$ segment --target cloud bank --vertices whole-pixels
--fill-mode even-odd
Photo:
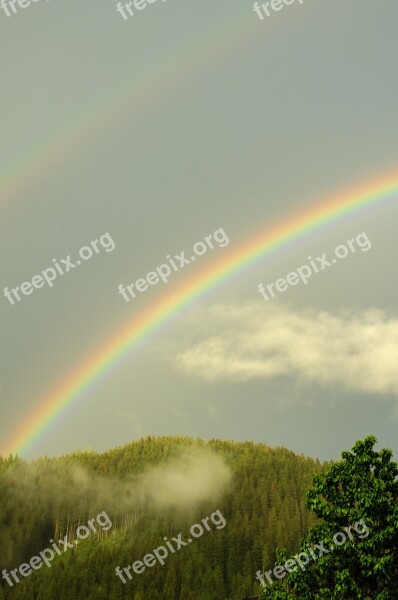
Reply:
[[[245,381],[253,379],[268,379],[284,376],[322,385],[338,385],[350,391],[385,394],[398,394],[398,319],[389,317],[381,310],[373,309],[357,313],[342,310],[338,315],[312,309],[297,311],[285,306],[269,306],[257,301],[243,306],[229,305],[217,305],[200,312],[197,331],[199,336],[201,320],[218,333],[196,343],[177,355],[177,367],[187,373],[193,373],[208,381]]]

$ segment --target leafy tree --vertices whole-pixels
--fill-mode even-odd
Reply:
[[[377,440],[373,435],[355,443],[351,452],[342,452],[342,459],[333,465],[329,470],[314,477],[314,487],[307,494],[307,506],[322,522],[313,526],[308,535],[300,544],[300,553],[291,558],[285,549],[277,550],[277,564],[285,566],[282,571],[276,571],[276,575],[284,577],[263,589],[261,599],[284,600],[396,600],[398,596],[398,464],[392,461],[392,453],[388,448],[376,453],[374,446]],[[289,558],[295,561],[285,564]],[[275,576],[268,571],[273,581]]]

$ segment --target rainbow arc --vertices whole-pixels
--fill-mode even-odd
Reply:
[[[204,295],[207,291],[220,285],[231,277],[280,248],[326,225],[370,207],[398,199],[398,175],[386,177],[377,182],[306,208],[301,212],[267,230],[232,252],[227,253],[217,262],[177,288],[156,303],[148,307],[139,317],[135,317],[113,336],[107,340],[43,399],[39,401],[35,407],[9,437],[3,446],[2,454],[22,453],[44,434],[62,415],[67,408],[83,398],[98,381],[121,361],[123,357],[137,348],[140,342],[154,333],[164,324],[177,315],[184,308]]]

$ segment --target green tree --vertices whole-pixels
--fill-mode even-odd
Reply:
[[[298,566],[295,557],[290,557],[285,549],[277,550],[277,565],[284,565],[289,558],[295,560],[295,565],[289,562],[283,574],[283,579],[265,588],[260,599],[285,600],[396,600],[398,595],[398,464],[392,461],[392,453],[388,448],[376,453],[374,446],[377,440],[373,435],[355,443],[351,452],[342,452],[342,459],[336,463],[326,472],[314,477],[314,486],[307,494],[307,506],[323,522],[313,526],[308,535],[301,543],[300,547],[302,567]],[[315,551],[312,559],[309,549]]]

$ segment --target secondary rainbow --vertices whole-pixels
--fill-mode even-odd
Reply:
[[[398,175],[394,174],[377,182],[317,204],[306,207],[303,211],[269,229],[252,240],[227,254],[210,268],[191,279],[186,283],[166,293],[164,299],[149,307],[109,339],[104,342],[101,348],[93,353],[36,407],[16,429],[3,446],[2,454],[22,453],[48,429],[60,417],[67,407],[78,401],[86,393],[128,353],[138,346],[140,341],[148,337],[190,303],[235,274],[279,248],[292,242],[312,231],[362,209],[398,199]]]
[[[72,114],[45,139],[17,158],[0,172],[0,207],[3,208],[6,202],[21,194],[31,190],[33,183],[39,183],[51,172],[56,169],[63,171],[68,163],[83,153],[84,148],[95,145],[96,137],[116,128],[137,111],[144,111],[148,102],[163,101],[162,91],[192,75],[199,69],[216,58],[226,58],[232,49],[246,43],[252,44],[254,35],[260,36],[261,30],[257,27],[250,10],[244,20],[242,16],[242,8],[238,5],[230,7],[220,23],[216,21],[204,32],[199,30],[196,39],[189,39],[188,44],[173,47],[170,52],[151,65],[136,71],[134,79],[121,82],[106,95],[87,104]]]

